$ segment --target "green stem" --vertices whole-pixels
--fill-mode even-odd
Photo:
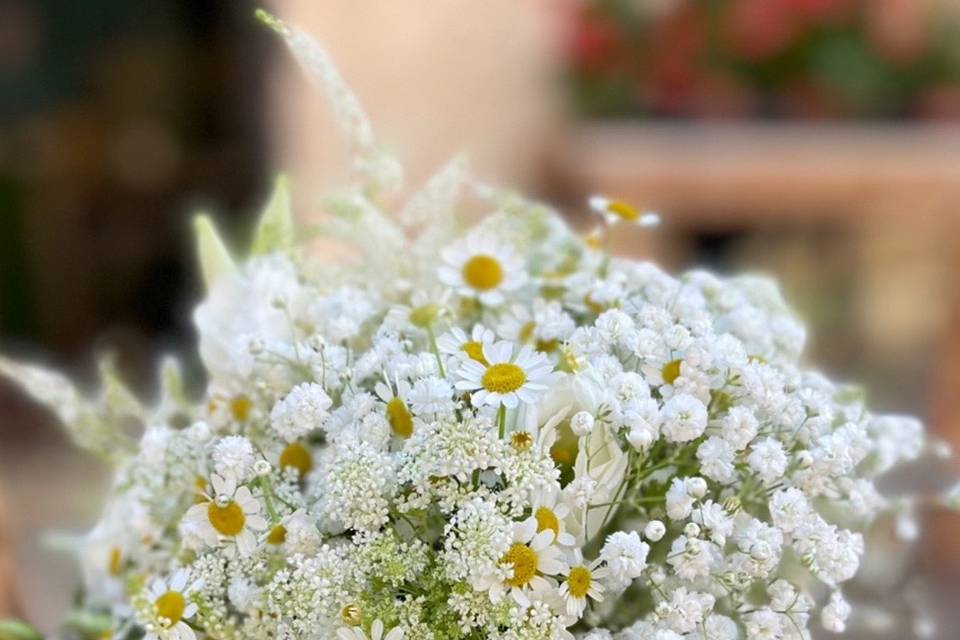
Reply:
[[[272,484],[268,476],[262,476],[260,479],[260,485],[263,490],[265,503],[273,525],[277,525],[279,518],[273,503],[273,495]]]
[[[441,377],[445,378],[446,376],[445,370],[437,344],[435,335],[433,330],[432,325],[428,324],[426,328],[432,352],[434,354],[437,361],[439,370]]]
[[[506,405],[501,404],[498,412],[497,417],[499,428],[499,438],[504,440],[506,433]]]

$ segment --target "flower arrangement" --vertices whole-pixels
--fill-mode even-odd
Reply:
[[[85,572],[86,628],[113,638],[159,640],[227,639],[466,640],[805,639],[814,616],[830,631],[843,631],[851,609],[841,590],[862,562],[865,526],[895,506],[875,488],[874,478],[931,450],[917,419],[870,414],[858,393],[800,365],[805,332],[770,281],[755,277],[723,278],[698,270],[674,278],[653,265],[611,256],[603,241],[619,225],[656,223],[656,216],[603,196],[591,199],[601,227],[584,239],[572,232],[549,207],[479,183],[456,158],[390,214],[403,175],[398,163],[380,148],[358,102],[317,42],[263,13],[329,97],[356,155],[354,184],[324,201],[328,217],[318,230],[295,225],[287,183],[281,178],[242,260],[226,246],[207,216],[195,223],[207,295],[194,314],[208,384],[200,399],[189,394],[175,359],[163,362],[161,397],[150,407],[135,399],[104,360],[102,393],[88,398],[55,372],[2,359],[0,370],[57,413],[79,444],[113,462],[117,473],[102,518],[78,547]],[[354,248],[346,261],[323,261],[306,247],[318,231]],[[470,227],[460,217],[471,201],[495,212]],[[144,425],[138,441],[128,434],[131,419]]]
[[[589,0],[575,3],[567,50],[568,78],[575,106],[586,115],[603,117],[634,115],[668,117],[885,118],[920,117],[957,117],[960,98],[956,88],[960,75],[960,53],[956,45],[960,21],[955,8],[944,3],[907,0]]]

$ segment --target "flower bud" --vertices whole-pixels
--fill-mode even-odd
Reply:
[[[570,425],[573,433],[579,437],[583,437],[589,435],[592,431],[595,424],[595,420],[592,414],[586,411],[580,411],[571,418]]]
[[[663,522],[659,520],[652,520],[647,523],[644,529],[644,535],[649,541],[656,542],[662,539],[666,532],[666,528]]]

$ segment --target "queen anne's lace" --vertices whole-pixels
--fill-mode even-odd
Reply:
[[[297,243],[284,182],[265,214],[250,259],[234,261],[207,223],[199,225],[209,293],[195,314],[209,384],[201,401],[191,401],[173,364],[164,366],[164,391],[156,407],[142,408],[108,369],[104,397],[88,401],[57,375],[2,360],[0,366],[70,423],[79,443],[118,460],[117,479],[102,520],[88,537],[83,551],[88,605],[113,610],[117,630],[140,626],[152,638],[191,640],[196,629],[216,638],[425,639],[596,640],[802,638],[819,600],[822,626],[841,632],[851,612],[840,586],[856,574],[864,551],[863,528],[893,504],[876,492],[874,477],[924,452],[923,428],[912,418],[871,415],[851,391],[800,367],[804,331],[770,282],[754,278],[723,279],[703,271],[672,278],[653,265],[612,257],[600,249],[602,233],[583,242],[544,206],[478,186],[475,193],[495,210],[473,230],[460,229],[453,216],[470,177],[456,161],[409,201],[400,229],[379,206],[370,181],[328,200],[332,231],[363,249],[349,266],[314,260]],[[366,117],[320,48],[304,34],[274,22],[326,88],[373,184],[386,184]],[[601,223],[655,220],[621,202],[596,199]],[[122,427],[131,415],[147,424],[140,444],[130,442]]]

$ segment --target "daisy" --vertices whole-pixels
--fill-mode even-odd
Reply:
[[[513,527],[513,543],[501,560],[500,566],[508,571],[505,579],[495,574],[475,585],[480,590],[488,590],[491,601],[495,603],[500,602],[507,593],[521,606],[526,607],[531,604],[530,592],[537,593],[547,591],[556,584],[547,577],[563,573],[567,568],[559,548],[553,545],[554,533],[548,530],[538,532],[537,519],[529,518],[523,522],[515,523]]]
[[[512,408],[517,407],[520,403],[533,404],[546,392],[553,377],[553,366],[545,355],[535,351],[529,346],[522,347],[518,353],[513,355],[514,345],[505,341],[484,345],[483,354],[486,365],[471,359],[464,361],[458,371],[459,380],[456,384],[456,389],[472,392],[472,403],[476,406],[487,404]]]
[[[386,415],[392,430],[397,436],[406,439],[413,435],[414,428],[413,417],[406,399],[411,391],[411,386],[406,380],[397,380],[395,389],[381,382],[377,383],[375,387],[375,392],[386,405]]]
[[[523,258],[519,256],[507,245],[488,233],[476,232],[443,250],[441,254],[444,263],[438,270],[439,279],[445,284],[454,288],[464,297],[475,298],[485,305],[495,306],[503,303],[505,299],[504,293],[516,290],[525,283],[526,275]]]
[[[398,626],[390,631],[384,636],[384,624],[379,618],[372,623],[369,637],[362,629],[355,627],[343,627],[338,630],[337,635],[340,640],[401,640],[404,636],[404,629]]]
[[[554,541],[561,546],[573,546],[576,542],[575,537],[566,531],[565,519],[570,515],[569,506],[559,501],[560,493],[554,486],[548,488],[540,489],[533,495],[532,516],[537,521],[537,532],[550,531],[554,533]]]
[[[599,195],[592,195],[587,202],[592,210],[603,217],[607,224],[612,225],[622,222],[630,222],[642,227],[653,227],[660,224],[661,218],[656,212],[645,210],[639,210],[632,205],[621,200],[612,199]]]
[[[215,496],[204,495],[201,502],[190,507],[183,519],[183,525],[209,546],[215,546],[225,541],[235,543],[241,556],[245,557],[250,555],[256,550],[257,538],[253,531],[261,531],[267,528],[268,522],[259,515],[261,505],[246,486],[237,486],[236,481],[230,477],[224,478],[214,473],[210,475]]]
[[[440,319],[446,317],[450,314],[449,303],[450,291],[446,289],[436,292],[430,292],[418,290],[413,293],[408,304],[397,304],[391,307],[383,323],[388,327],[405,334],[429,332],[435,323]]]
[[[469,336],[459,327],[454,327],[448,332],[440,336],[437,341],[438,347],[441,352],[454,358],[458,363],[468,359],[472,359],[486,366],[488,363],[483,353],[484,345],[492,344],[495,340],[494,332],[480,324],[475,324]]]
[[[196,636],[193,630],[185,621],[193,616],[197,611],[197,605],[189,600],[189,595],[201,586],[201,581],[190,582],[190,572],[186,569],[179,569],[168,581],[161,578],[153,580],[147,590],[150,606],[150,622],[145,625],[147,631],[143,640],[195,640]]]
[[[603,600],[604,587],[600,580],[608,574],[608,570],[604,567],[600,567],[601,562],[599,558],[588,564],[584,562],[584,558],[580,549],[574,549],[572,562],[562,572],[566,579],[559,588],[559,592],[566,604],[566,613],[579,619],[583,614],[587,604],[588,597],[598,602]]]

